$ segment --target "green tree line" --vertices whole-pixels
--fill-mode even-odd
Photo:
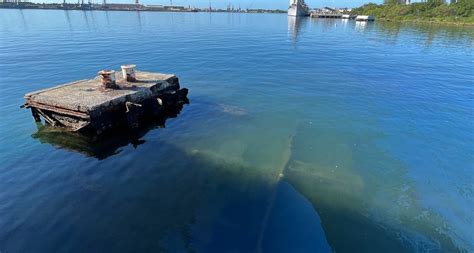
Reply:
[[[388,0],[383,4],[377,5],[379,4],[370,3],[354,9],[352,11],[353,14],[362,15],[371,15],[381,19],[398,20],[416,20],[457,22],[470,23],[474,23],[474,0],[459,0],[455,3],[448,4],[443,0],[428,0],[424,2],[413,3],[408,5],[404,4],[400,4],[398,0]]]

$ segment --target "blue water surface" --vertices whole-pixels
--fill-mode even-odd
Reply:
[[[474,212],[473,49],[474,29],[470,27],[381,22],[367,23],[329,19],[297,19],[275,14],[177,13],[38,10],[0,10],[0,235],[0,253],[21,252],[474,252]],[[95,140],[34,123],[29,111],[20,108],[25,93],[71,81],[94,77],[97,71],[131,63],[143,70],[177,74],[183,87],[189,88],[190,103],[179,114],[163,123]]]

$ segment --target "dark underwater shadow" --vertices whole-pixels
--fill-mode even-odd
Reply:
[[[50,144],[57,148],[71,151],[83,154],[89,157],[93,157],[102,160],[121,152],[120,148],[132,144],[135,149],[147,141],[142,139],[149,131],[159,128],[165,128],[167,119],[176,118],[180,113],[184,105],[180,105],[175,108],[169,109],[161,116],[144,120],[136,129],[129,129],[124,127],[115,129],[98,136],[90,133],[81,133],[73,132],[42,124],[37,124],[38,129],[36,133],[32,134],[33,138],[38,140],[41,144]]]
[[[277,188],[276,205],[272,203],[275,184],[269,181],[265,172],[236,163],[210,157],[205,151],[185,151],[170,143],[160,141],[152,151],[153,157],[137,155],[132,159],[137,162],[126,166],[108,166],[104,169],[97,170],[94,166],[73,166],[69,168],[51,168],[50,176],[63,175],[62,180],[53,184],[63,189],[33,202],[36,214],[28,215],[22,212],[14,214],[22,218],[23,225],[13,229],[9,227],[0,232],[0,243],[7,252],[63,252],[250,252],[258,252],[259,238],[263,238],[263,252],[286,252],[270,250],[277,245],[297,246],[305,252],[312,252],[318,248],[328,249],[317,215],[309,204],[286,183]],[[261,229],[269,206],[273,206],[265,230]],[[290,200],[294,209],[286,208]],[[144,157],[153,159],[138,163]],[[296,223],[289,218],[300,219]],[[109,163],[112,158],[99,164]],[[277,243],[273,240],[282,239]],[[284,234],[289,231],[294,233]]]
[[[303,252],[325,251],[346,252],[453,252],[461,251],[445,236],[436,232],[432,224],[424,225],[408,216],[402,223],[409,230],[417,225],[417,232],[425,237],[419,242],[403,237],[403,232],[353,207],[360,199],[354,192],[364,192],[364,180],[355,172],[350,170],[335,174],[314,166],[314,161],[325,161],[324,157],[331,157],[330,150],[311,155],[301,153],[307,150],[304,146],[305,139],[322,140],[325,133],[317,133],[309,139],[311,128],[299,127],[289,141],[287,147],[288,155],[280,154],[274,156],[289,156],[283,167],[280,180],[269,179],[267,174],[255,168],[214,156],[206,150],[187,151],[169,142],[158,142],[150,150],[153,159],[129,166],[109,166],[95,173],[109,173],[95,179],[91,171],[75,168],[74,180],[64,182],[71,191],[52,196],[41,206],[46,220],[58,223],[55,227],[38,230],[48,238],[26,238],[44,252],[53,251],[52,245],[60,245],[55,251],[96,252],[106,251],[121,252],[141,251],[174,252],[282,252],[297,246]],[[99,140],[84,139],[76,137],[69,138],[40,129],[37,138],[42,142],[100,159],[108,158],[119,152],[119,148],[131,143],[137,147],[144,142],[141,138],[152,129],[164,126],[164,122],[156,122],[136,131],[127,131]],[[28,245],[11,245],[1,242],[7,249],[25,249]],[[149,155],[136,153],[133,160],[150,159]],[[75,217],[76,221],[63,217],[56,210],[66,212],[66,217]],[[215,103],[210,102],[204,106],[216,109]],[[19,239],[22,234],[16,232],[10,237]],[[217,116],[230,109],[215,110]],[[128,175],[125,181],[118,180],[124,174]],[[113,157],[102,162],[118,161]],[[20,231],[32,229],[25,225]],[[235,110],[230,110],[232,117],[236,116]],[[315,159],[306,162],[307,156]],[[377,152],[376,157],[385,156]]]

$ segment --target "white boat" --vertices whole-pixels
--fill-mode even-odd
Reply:
[[[373,21],[376,19],[372,16],[364,15],[359,15],[354,19],[357,21]]]
[[[305,0],[290,0],[290,4],[288,10],[288,15],[291,16],[309,16],[310,12],[310,10],[309,8],[304,1]]]

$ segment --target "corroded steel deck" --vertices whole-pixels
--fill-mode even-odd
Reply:
[[[98,110],[123,104],[127,101],[139,103],[141,101],[152,96],[156,93],[168,88],[173,85],[178,85],[176,76],[171,74],[165,74],[146,72],[136,72],[137,82],[128,82],[121,76],[120,72],[116,73],[117,84],[121,89],[103,89],[98,78],[90,80],[81,80],[50,88],[26,94],[25,99],[27,104],[33,106],[46,107],[43,109],[50,109],[54,108],[72,111],[82,113],[89,113],[95,110]]]
[[[92,128],[98,133],[118,125],[126,119],[127,123],[135,126],[139,118],[146,112],[150,112],[155,115],[168,106],[174,106],[179,103],[187,101],[187,89],[180,89],[179,81],[176,75],[137,71],[135,75],[136,81],[130,82],[123,78],[120,72],[115,73],[116,84],[115,88],[105,88],[99,78],[88,80],[81,80],[26,94],[24,107],[30,108],[36,121],[41,121],[41,117],[49,124],[68,128],[77,131],[87,127]]]

